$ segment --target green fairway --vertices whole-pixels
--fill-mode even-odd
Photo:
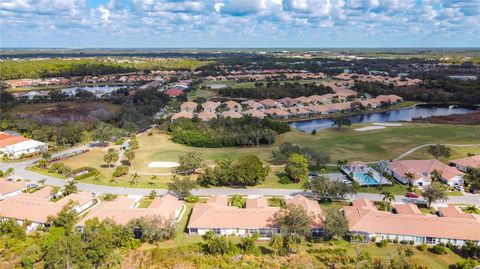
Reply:
[[[137,172],[141,175],[139,185],[130,185],[131,174],[122,177],[112,181],[113,168],[101,167],[106,149],[95,149],[87,153],[61,161],[75,169],[84,166],[96,167],[102,171],[104,178],[99,182],[89,178],[81,181],[91,183],[125,187],[164,188],[170,179],[170,168],[149,168],[148,163],[156,161],[178,162],[180,156],[190,151],[202,153],[211,165],[215,159],[235,158],[252,153],[268,163],[271,159],[272,150],[276,149],[281,143],[288,141],[301,146],[308,146],[316,150],[326,152],[331,155],[333,164],[340,159],[368,161],[389,160],[397,157],[408,150],[419,145],[430,143],[450,143],[463,144],[478,143],[480,135],[480,126],[419,124],[405,123],[401,127],[388,127],[384,129],[364,132],[358,132],[353,129],[368,125],[364,124],[358,124],[338,130],[334,129],[323,130],[314,135],[303,133],[295,130],[278,136],[277,140],[273,145],[257,147],[221,148],[196,148],[174,143],[170,140],[168,135],[162,133],[158,130],[154,130],[152,136],[142,135],[138,138],[140,147],[136,152],[136,157],[130,168],[130,173]],[[283,188],[292,189],[301,188],[303,182],[292,184],[278,184],[277,172],[281,172],[282,167],[274,167],[264,183],[259,185],[260,188]],[[478,152],[478,148],[465,149],[453,147],[454,157],[466,156],[461,152]],[[398,184],[388,188],[388,189],[396,194],[405,194],[404,188]],[[377,192],[376,188],[362,188],[361,192]],[[156,180],[151,180],[151,175],[147,173],[156,173],[160,174]]]
[[[451,149],[451,156],[447,159],[455,159],[468,157],[469,153],[477,155],[480,155],[480,145],[476,146],[449,146]],[[428,153],[428,147],[424,147],[406,156],[404,159],[428,159],[432,158],[432,155]],[[480,140],[476,142],[480,144]],[[443,161],[447,161],[446,159],[442,159]]]

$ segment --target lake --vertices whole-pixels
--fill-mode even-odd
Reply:
[[[465,114],[477,111],[479,111],[479,108],[471,106],[431,105],[425,104],[423,105],[419,105],[409,108],[401,109],[357,115],[354,115],[347,117],[351,120],[352,124],[359,123],[375,123],[401,121],[411,121],[412,118],[421,117],[438,116],[456,114]],[[310,132],[316,129],[317,131],[332,127],[332,120],[327,118],[315,119],[290,123],[290,126],[301,131]]]

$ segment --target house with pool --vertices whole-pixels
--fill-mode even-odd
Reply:
[[[351,179],[358,183],[361,186],[369,186],[388,185],[392,185],[392,183],[378,172],[374,169],[364,162],[360,161],[353,161],[341,167],[341,171]]]

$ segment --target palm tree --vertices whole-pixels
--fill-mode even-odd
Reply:
[[[435,169],[433,170],[432,170],[431,174],[432,184],[435,180],[437,181],[441,181],[442,177],[442,172]]]
[[[132,176],[130,182],[131,185],[137,185],[138,183],[139,176],[137,172],[135,172]]]
[[[369,170],[365,175],[366,177],[372,179],[373,180],[374,179],[374,175],[372,171]],[[370,184],[367,184],[367,188],[368,188]]]
[[[410,183],[412,183],[414,178],[415,178],[415,176],[412,172],[408,172],[404,174],[405,177],[410,180]]]
[[[390,191],[384,191],[380,194],[383,196],[382,201],[384,202],[388,202],[386,203],[390,204],[395,201],[395,197],[393,193]]]

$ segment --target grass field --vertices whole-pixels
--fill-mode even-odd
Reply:
[[[450,146],[451,150],[451,157],[448,159],[454,159],[463,158],[468,156],[468,153],[470,153],[478,155],[480,154],[480,145],[478,146],[461,146],[463,147],[455,146]],[[410,154],[403,159],[426,159],[433,158],[431,157],[433,156],[428,153],[428,147],[424,147]],[[480,140],[476,142],[480,144]],[[445,161],[447,160],[443,159],[441,160]]]
[[[151,136],[143,135],[138,138],[140,147],[129,171],[135,171],[140,173],[140,184],[134,187],[157,188],[164,187],[171,177],[167,175],[160,175],[154,185],[148,185],[151,176],[144,173],[168,173],[170,168],[149,168],[148,163],[155,161],[178,161],[180,156],[190,151],[202,153],[210,164],[216,159],[235,158],[252,153],[268,163],[271,159],[271,152],[284,142],[288,141],[301,146],[308,146],[316,150],[326,152],[331,155],[333,164],[339,159],[370,161],[387,160],[394,158],[416,146],[429,143],[452,143],[463,144],[478,143],[480,136],[480,126],[419,124],[405,123],[403,126],[365,132],[358,132],[353,130],[367,124],[358,124],[338,130],[334,129],[323,130],[314,135],[303,133],[295,130],[278,136],[277,140],[273,145],[257,147],[229,148],[196,148],[174,143],[170,140],[168,135],[162,133],[158,130],[153,131]],[[86,182],[116,186],[132,186],[128,183],[131,175],[120,178],[117,182],[109,182],[114,169],[99,167],[103,162],[104,149],[95,149],[87,153],[62,161],[73,168],[88,166],[99,168],[107,178],[101,182],[89,182],[93,179],[82,180]],[[281,172],[281,168],[273,167],[272,171],[265,182],[258,186],[262,188],[300,188],[303,183],[280,185],[275,174]],[[405,190],[393,185],[392,192],[399,194],[403,194]],[[454,156],[461,156],[461,151],[455,151]],[[375,192],[375,188],[369,188],[368,192]],[[470,153],[473,149],[461,149]]]

